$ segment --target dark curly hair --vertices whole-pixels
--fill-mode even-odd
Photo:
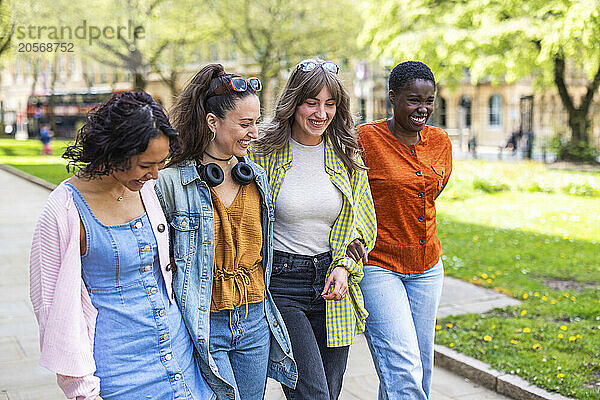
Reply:
[[[147,93],[141,92],[121,92],[113,94],[109,100],[95,107],[88,113],[86,122],[79,131],[74,144],[66,148],[62,158],[68,160],[67,168],[68,172],[76,172],[83,178],[91,179],[110,174],[114,170],[127,170],[130,166],[130,159],[134,156],[143,152],[147,149],[149,141],[158,135],[163,134],[170,140],[170,156],[177,154],[181,147],[177,132],[171,125],[162,107]]]
[[[420,79],[432,82],[435,90],[436,84],[434,76],[430,68],[424,63],[417,61],[406,61],[395,66],[391,72],[389,78],[389,90],[396,92],[404,88],[409,83],[417,79]]]
[[[220,64],[209,64],[200,70],[187,84],[177,99],[171,110],[174,127],[180,132],[184,150],[179,154],[173,157],[169,165],[173,165],[188,159],[200,159],[213,137],[206,120],[207,113],[212,113],[223,120],[227,112],[234,109],[239,100],[250,95],[256,95],[255,91],[249,86],[245,91],[238,92],[231,89],[227,83],[232,77],[239,77],[240,75],[226,73],[224,67]],[[224,88],[223,93],[214,95],[214,91],[220,87]]]

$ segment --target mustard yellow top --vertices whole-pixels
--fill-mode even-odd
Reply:
[[[213,203],[215,239],[214,248],[214,268],[211,303],[211,312],[233,309],[245,304],[261,302],[265,298],[265,285],[262,264],[262,232],[260,194],[255,182],[248,185],[242,186],[229,208],[225,207],[217,195],[213,188],[210,189]]]

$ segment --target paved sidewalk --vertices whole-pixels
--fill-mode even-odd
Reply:
[[[35,222],[48,195],[47,190],[4,171],[0,170],[0,219],[0,335],[0,400],[52,400],[65,398],[57,386],[54,374],[38,365],[39,356],[38,329],[29,299],[28,270],[29,249]],[[515,300],[485,289],[447,277],[445,283],[439,314],[443,316],[468,312],[483,312],[491,308],[514,304]],[[351,349],[341,400],[376,400],[378,382],[364,338],[361,334]],[[431,400],[499,400],[508,398],[469,382],[447,370],[435,367]],[[266,400],[285,399],[278,384],[269,381]]]

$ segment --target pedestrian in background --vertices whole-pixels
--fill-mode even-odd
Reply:
[[[452,170],[452,149],[448,134],[443,130],[426,124],[434,109],[436,83],[432,71],[422,62],[408,61],[397,65],[389,76],[389,99],[393,108],[393,117],[358,126],[358,131],[369,176],[369,180],[377,217],[378,236],[374,248],[369,255],[369,262],[364,267],[364,277],[360,284],[369,316],[367,320],[365,334],[379,378],[379,399],[400,399],[423,400],[429,398],[433,366],[433,351],[436,315],[441,295],[444,271],[440,256],[441,247],[437,232],[435,201],[446,185]]]
[[[363,331],[366,315],[358,282],[363,277],[362,264],[375,241],[375,217],[365,169],[358,154],[358,147],[348,95],[338,76],[339,67],[335,64],[317,59],[307,59],[295,66],[278,100],[273,119],[263,127],[260,138],[253,146],[249,156],[266,169],[275,211],[273,271],[270,289],[288,327],[298,368],[298,382],[295,389],[283,387],[287,399],[334,400],[339,396],[346,367],[349,347],[355,335]]]
[[[53,155],[53,151],[52,147],[51,142],[53,135],[53,133],[48,125],[43,125],[40,130],[40,141],[42,142],[42,146],[41,155]]]

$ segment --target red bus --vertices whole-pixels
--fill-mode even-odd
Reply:
[[[27,112],[28,132],[30,137],[39,136],[40,128],[46,124],[51,125],[50,110],[51,97],[54,104],[54,118],[56,124],[54,134],[55,137],[63,137],[70,138],[75,137],[77,132],[85,122],[86,115],[91,108],[100,103],[106,100],[112,95],[113,91],[85,91],[81,92],[57,92],[53,94],[42,94],[29,96],[27,104]]]

